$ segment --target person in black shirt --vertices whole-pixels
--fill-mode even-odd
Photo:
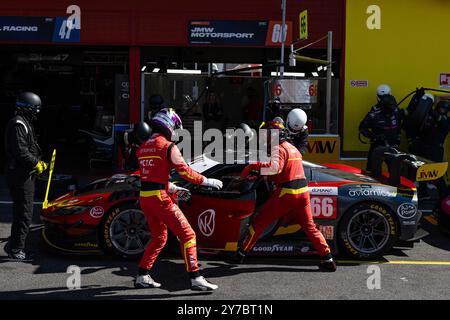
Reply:
[[[48,164],[41,160],[42,153],[36,138],[33,123],[36,119],[41,107],[41,99],[35,94],[31,92],[25,92],[18,95],[16,102],[16,111],[14,117],[8,122],[5,133],[6,169],[6,174],[8,185],[13,202],[13,218],[11,230],[11,236],[5,247],[5,251],[12,260],[21,261],[28,261],[32,260],[32,255],[25,251],[25,244],[31,222],[33,211],[34,187],[36,174],[40,174],[47,169]]]
[[[359,132],[364,136],[371,140],[371,145],[368,154],[367,171],[372,171],[372,156],[374,149],[381,146],[392,147],[398,147],[400,143],[401,131],[402,124],[405,118],[405,114],[404,110],[398,108],[395,98],[391,94],[388,94],[380,96],[379,101],[363,119],[359,126]]]
[[[417,155],[435,162],[442,162],[444,157],[444,143],[448,134],[450,131],[450,120],[448,116],[449,108],[449,103],[446,101],[440,101],[433,110],[430,111],[424,123],[423,128],[416,139],[413,143],[413,147]],[[447,187],[444,178],[442,177],[435,182],[441,197],[447,194]],[[420,183],[419,188],[419,195],[427,197],[426,190],[426,183]]]

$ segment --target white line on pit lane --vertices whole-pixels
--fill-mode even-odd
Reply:
[[[0,201],[0,204],[13,204],[13,202],[11,201]],[[42,202],[33,202],[34,205],[42,205]]]

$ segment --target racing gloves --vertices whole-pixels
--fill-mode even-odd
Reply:
[[[168,189],[169,193],[175,194],[179,200],[181,200],[186,201],[190,199],[191,195],[190,191],[188,189],[181,187],[178,186],[173,183],[169,182],[169,186]]]
[[[255,164],[250,164],[245,167],[241,173],[240,176],[241,179],[245,179],[252,171],[257,171],[261,168],[260,167],[259,163],[253,163]]]
[[[37,173],[39,175],[41,174],[47,169],[48,165],[48,164],[41,160],[40,161],[39,160],[34,168],[33,167],[32,173]]]
[[[203,186],[210,187],[211,187],[215,189],[219,190],[221,189],[223,185],[222,181],[218,180],[219,179],[207,178],[205,176],[205,178],[201,185]]]

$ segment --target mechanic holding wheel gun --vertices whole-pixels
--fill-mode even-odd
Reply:
[[[398,147],[400,143],[401,132],[401,128],[405,115],[405,111],[398,108],[396,100],[390,93],[391,92],[389,86],[385,85],[378,86],[377,93],[378,103],[372,108],[359,125],[359,130],[361,134],[371,140],[371,145],[369,150],[366,171],[372,171],[372,156],[373,152],[376,148],[381,146]]]
[[[270,180],[275,183],[276,188],[255,219],[249,228],[248,233],[238,249],[236,258],[237,262],[243,262],[245,256],[253,247],[261,235],[270,224],[275,220],[290,213],[294,213],[299,223],[321,258],[319,265],[319,270],[332,272],[336,271],[336,265],[332,257],[330,249],[321,232],[317,229],[312,216],[310,205],[310,198],[306,179],[302,162],[302,156],[298,149],[286,140],[286,134],[284,125],[280,122],[276,121],[270,121],[263,125],[262,129],[269,129],[268,137],[268,144],[271,151],[271,160],[265,163],[259,162],[248,165],[241,173],[241,178],[245,178],[253,171],[257,171],[264,175],[268,175]],[[270,136],[278,129],[280,144],[271,146]]]
[[[26,239],[28,235],[33,213],[33,206],[35,182],[35,177],[47,169],[48,164],[41,160],[42,153],[36,138],[33,123],[36,119],[41,107],[41,100],[39,96],[31,92],[23,92],[18,95],[16,102],[16,107],[15,116],[8,122],[5,133],[6,169],[6,175],[10,192],[13,202],[13,218],[10,238],[4,249],[11,260],[16,261],[28,262],[33,260],[32,254],[25,250]]]
[[[167,240],[167,227],[178,237],[186,269],[190,276],[192,290],[206,291],[215,290],[218,286],[207,281],[200,273],[197,258],[196,235],[183,213],[170,197],[169,193],[186,193],[190,191],[169,182],[169,174],[173,167],[181,177],[194,184],[221,189],[223,184],[220,180],[207,178],[191,169],[186,163],[174,141],[176,140],[175,129],[182,129],[181,120],[173,109],[165,108],[155,114],[151,121],[152,135],[150,139],[143,143],[137,152],[140,168],[141,181],[140,204],[146,218],[151,234],[151,240],[139,264],[138,274],[135,280],[135,287],[142,288],[152,288],[162,286],[151,278],[149,272]]]

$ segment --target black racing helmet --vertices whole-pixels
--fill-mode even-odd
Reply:
[[[390,95],[391,94],[387,94],[380,97],[379,106],[383,109],[389,111],[390,111],[394,110],[397,106],[397,102],[394,96]]]
[[[154,110],[157,109],[156,111],[158,111],[164,107],[164,100],[162,96],[158,94],[152,94],[149,99],[149,103],[150,109]]]
[[[30,92],[22,92],[17,96],[16,103],[16,107],[17,111],[23,115],[33,119],[35,119],[38,113],[40,112],[41,108],[41,100],[39,96],[34,93]]]
[[[133,132],[133,137],[136,143],[140,145],[149,139],[151,135],[151,129],[149,125],[145,122],[139,122],[135,124],[134,123]]]
[[[438,102],[436,106],[436,109],[439,113],[441,109],[444,109],[446,114],[447,113],[448,113],[450,108],[449,103],[448,101],[442,100]]]

